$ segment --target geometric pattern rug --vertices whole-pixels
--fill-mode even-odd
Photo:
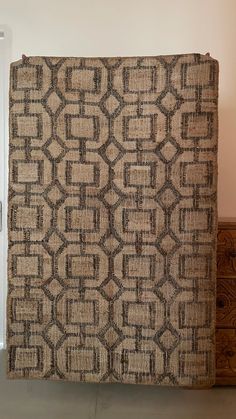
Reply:
[[[9,236],[7,326],[8,356],[8,377],[95,382],[113,382],[195,387],[213,386],[215,377],[215,303],[217,204],[218,62],[207,54],[181,54],[168,56],[92,58],[25,57],[11,64],[10,95],[9,194],[8,225]]]

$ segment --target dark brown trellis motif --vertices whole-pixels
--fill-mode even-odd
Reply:
[[[208,386],[213,384],[215,376],[214,357],[216,232],[217,224],[216,206],[217,146],[218,62],[208,55],[186,54],[174,56],[110,58],[73,58],[27,57],[11,65],[10,104],[9,234],[8,351],[8,377],[13,378],[33,378],[101,382],[116,382],[184,386]]]

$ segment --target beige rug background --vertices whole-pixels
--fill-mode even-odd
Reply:
[[[218,62],[208,55],[185,54],[180,55],[153,57],[77,58],[25,57],[11,65],[10,92],[9,228],[8,355],[8,377],[13,378],[36,378],[100,382],[116,382],[184,386],[208,386],[214,383],[215,369],[214,336],[215,316],[216,226],[217,142]]]

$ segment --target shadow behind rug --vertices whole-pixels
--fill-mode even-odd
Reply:
[[[25,57],[11,65],[10,88],[9,228],[8,293],[8,377],[13,378],[36,378],[98,382],[116,382],[184,386],[209,386],[215,382],[215,348],[214,343],[217,209],[216,204],[217,160],[217,140],[218,62],[207,55],[186,54],[174,56],[110,58],[75,58]]]

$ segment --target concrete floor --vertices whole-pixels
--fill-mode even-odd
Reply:
[[[151,386],[140,386],[113,384],[95,384],[37,381],[9,380],[5,379],[5,365],[6,355],[4,351],[0,351],[0,419],[117,419],[208,419],[236,419],[236,388],[214,388],[210,390],[185,390],[162,388]]]

